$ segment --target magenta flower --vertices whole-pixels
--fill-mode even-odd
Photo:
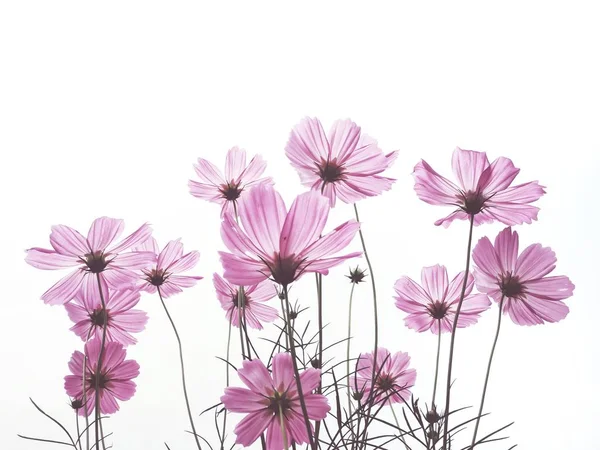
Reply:
[[[451,332],[464,279],[464,271],[455,276],[450,284],[445,266],[436,265],[429,267],[423,267],[421,274],[421,286],[410,278],[404,276],[397,280],[394,287],[397,295],[395,304],[399,309],[410,314],[405,318],[406,326],[419,332],[430,330],[433,334],[438,334],[441,328],[441,332]],[[461,329],[477,322],[479,315],[490,307],[491,303],[485,294],[471,294],[474,283],[473,275],[469,274],[462,306],[457,325]]]
[[[278,316],[277,310],[269,306],[261,304],[277,295],[277,291],[272,283],[268,282],[263,282],[257,285],[245,286],[243,290],[244,294],[242,306],[247,324],[253,328],[261,330],[263,326],[261,322],[273,322]],[[216,273],[213,276],[213,282],[217,295],[222,307],[226,312],[226,316],[233,326],[239,327],[238,295],[239,291],[239,286],[233,286]]]
[[[377,355],[375,371],[375,381],[374,404],[384,401],[390,403],[405,403],[411,396],[410,389],[414,386],[416,378],[416,370],[408,368],[410,361],[408,353],[398,352],[393,355],[385,348],[381,347],[377,349]],[[366,354],[360,354],[356,371],[356,376],[350,379],[351,386],[359,395],[362,394],[363,403],[368,399],[371,394],[371,387],[373,372],[373,352]]]
[[[50,236],[50,243],[53,249],[33,248],[27,250],[26,263],[40,269],[53,270],[76,266],[77,268],[46,291],[41,298],[48,304],[63,304],[71,300],[81,287],[86,290],[98,290],[97,275],[112,288],[117,289],[134,285],[138,278],[134,270],[144,268],[152,262],[153,254],[146,252],[123,252],[149,238],[152,229],[146,224],[117,244],[112,244],[122,233],[124,226],[123,220],[101,217],[93,221],[86,239],[77,231],[65,225],[53,226]]]
[[[414,167],[415,190],[419,198],[429,204],[456,206],[456,210],[446,217],[435,222],[435,225],[443,225],[447,227],[454,219],[467,220],[473,214],[475,226],[496,220],[508,225],[527,223],[537,219],[538,208],[529,204],[537,200],[545,193],[544,188],[535,181],[514,186],[510,186],[520,170],[515,167],[510,159],[500,157],[490,164],[486,153],[461,149],[457,147],[452,155],[452,169],[459,182],[458,186],[437,173],[423,159]]]
[[[334,123],[328,137],[325,133],[320,121],[315,118],[304,118],[292,131],[286,147],[286,153],[292,165],[299,173],[303,185],[323,193],[330,201],[331,207],[335,206],[336,197],[346,203],[353,203],[366,197],[379,195],[383,191],[389,190],[395,180],[377,175],[390,167],[398,155],[396,151],[385,155],[378,147],[377,141],[361,133],[361,128],[349,120],[339,120]]]
[[[317,192],[309,191],[297,197],[288,213],[280,195],[269,185],[262,184],[252,189],[240,207],[241,228],[230,215],[226,214],[222,223],[221,234],[226,245],[232,253],[220,252],[224,270],[224,277],[233,284],[245,286],[257,284],[270,277],[275,282],[283,286],[288,285],[307,272],[318,272],[326,275],[329,269],[352,257],[360,256],[361,252],[335,257],[328,256],[345,248],[351,241],[359,228],[358,222],[351,220],[339,226],[329,233],[321,237],[329,212],[328,200]]]
[[[178,275],[181,273],[191,269],[197,264],[200,256],[199,252],[195,251],[183,254],[183,245],[179,239],[170,241],[159,254],[157,242],[152,238],[143,243],[140,248],[151,251],[155,256],[155,266],[143,270],[144,278],[144,282],[141,288],[150,293],[155,293],[159,286],[161,295],[166,298],[178,293],[182,292],[182,288],[186,288],[194,286],[198,280],[204,278],[200,276],[192,276]]]
[[[84,341],[96,337],[101,339],[104,325],[106,324],[106,340],[122,343],[125,347],[138,341],[130,334],[140,332],[144,329],[148,319],[147,315],[144,311],[132,309],[139,302],[140,294],[138,289],[114,291],[105,289],[103,292],[106,309],[103,313],[99,290],[93,289],[87,292],[81,290],[74,298],[72,302],[65,304],[69,317],[76,324],[70,329]]]
[[[222,205],[221,216],[227,213],[233,214],[238,201],[250,187],[262,183],[272,184],[272,179],[268,177],[260,178],[266,167],[266,162],[258,155],[254,156],[248,165],[246,165],[246,151],[233,146],[227,153],[225,167],[225,175],[213,164],[202,158],[198,158],[198,164],[194,166],[196,173],[202,182],[190,180],[188,184],[191,195]]]
[[[493,246],[487,236],[480,239],[473,252],[475,282],[478,290],[486,293],[497,302],[503,301],[503,314],[507,313],[517,325],[534,325],[546,322],[556,322],[567,316],[569,308],[561,301],[571,296],[575,287],[567,276],[546,276],[554,270],[556,261],[555,253],[549,248],[536,244],[528,246],[520,255],[518,254],[519,240],[517,232],[508,227],[499,233]]]
[[[258,439],[263,432],[267,431],[267,450],[283,450],[284,440],[281,431],[280,416],[282,416],[288,445],[308,443],[309,439],[300,404],[293,368],[292,357],[287,353],[279,353],[273,357],[273,371],[271,375],[261,360],[243,361],[243,367],[237,371],[241,379],[248,388],[227,387],[221,399],[226,409],[231,412],[248,413],[235,427],[236,443],[245,446],[249,446]],[[300,381],[309,419],[320,420],[324,419],[330,409],[326,397],[311,392],[318,387],[321,370],[310,368],[300,373]]]
[[[135,394],[136,384],[131,380],[139,375],[139,364],[133,360],[125,360],[126,353],[122,345],[117,342],[107,342],[104,349],[101,372],[96,374],[97,365],[101,344],[100,339],[94,339],[87,342],[85,346],[85,353],[87,357],[85,377],[86,405],[78,409],[78,415],[88,415],[93,411],[95,403],[96,385],[96,377],[98,381],[100,402],[100,413],[105,414],[112,414],[119,410],[117,400],[124,401],[128,400]],[[83,390],[84,354],[75,350],[69,363],[69,368],[72,374],[65,377],[65,389],[68,395],[77,400],[83,401]]]

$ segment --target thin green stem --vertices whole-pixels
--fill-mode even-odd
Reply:
[[[317,288],[318,312],[318,345],[319,349],[318,358],[318,366],[320,370],[322,368],[323,360],[323,318],[322,297],[323,299],[322,291],[322,287],[323,281],[322,274],[315,272]],[[319,440],[319,435],[321,422],[317,420],[315,424],[315,440],[318,444]],[[320,377],[319,382],[317,389],[317,393],[321,395],[322,389],[322,380]]]
[[[284,449],[287,450],[289,449],[288,439],[286,430],[284,424],[284,418],[282,409],[281,404],[278,405],[279,415],[279,420],[280,428],[283,439]]]
[[[349,302],[348,325],[348,335],[346,357],[347,381],[348,387],[347,391],[348,397],[348,414],[350,417],[351,413],[352,397],[352,392],[350,384],[350,352],[351,342],[350,344],[351,336],[352,314],[352,306],[355,283],[352,283],[351,291],[350,296]]]
[[[231,342],[232,320],[232,316],[230,316],[228,331],[228,335],[226,353],[226,387],[229,387],[230,383],[230,346]],[[223,426],[223,432],[222,436],[220,449],[224,450],[224,444],[226,432],[227,418],[227,409],[224,409]]]
[[[290,308],[287,285],[284,285],[283,288],[287,319],[286,318],[287,328],[287,333],[290,338],[290,347],[297,390],[299,396],[300,404],[309,440],[310,447],[312,450],[316,450],[316,446],[313,437],[311,427],[301,383],[297,362],[297,358],[293,336],[293,326],[290,319]]]
[[[75,410],[76,425],[76,429],[78,438],[77,443],[79,447],[79,450],[82,450],[82,446],[81,441],[79,438],[80,434],[79,415],[77,410]]]
[[[405,440],[400,424],[392,404],[390,402],[390,408],[392,412],[396,425],[399,431],[399,437],[402,442],[407,450],[409,449],[409,448]]]
[[[448,449],[448,432],[449,418],[452,376],[452,370],[454,350],[456,331],[459,317],[466,290],[469,273],[471,253],[472,238],[474,223],[474,216],[470,214],[469,227],[469,233],[467,249],[466,265],[460,298],[456,310],[456,314],[454,318],[450,343],[448,370],[446,384],[446,399],[444,415],[445,415],[444,423],[443,444],[443,449]]]
[[[440,353],[441,341],[441,319],[437,319],[438,330],[437,351],[436,355],[435,374],[434,381],[432,398],[431,405],[431,409],[435,411],[435,399],[436,395],[438,378],[439,364]]]
[[[98,357],[95,375],[95,432],[96,448],[99,449],[100,435],[99,424],[100,426],[100,398],[99,385],[105,346],[107,328],[108,320],[105,301],[101,281],[100,275],[99,271],[96,275],[100,297],[102,310],[101,311],[101,315],[104,319],[102,330],[102,335],[100,351]],[[104,450],[105,450],[104,440],[102,438],[102,445]],[[83,387],[85,390],[85,385]]]
[[[376,286],[373,268],[368,255],[362,230],[362,226],[359,229],[359,235],[363,250],[364,255],[368,266],[372,288],[374,315],[374,346],[372,370],[371,386],[375,386],[376,373],[377,369],[378,330],[378,316],[377,297]],[[371,390],[369,397],[367,400],[368,404],[367,416],[370,416],[371,409],[373,404],[372,397],[374,390]],[[356,203],[353,204],[354,208],[356,221],[360,223],[359,215]],[[367,422],[365,422],[365,427],[363,431],[365,441],[366,443],[367,431]]]
[[[244,298],[245,294],[242,286],[239,286],[237,293],[237,298],[238,320],[238,326],[239,330],[242,359],[250,359],[250,348],[247,349],[248,353],[247,355],[244,346],[244,341],[242,323],[244,304]]]
[[[504,299],[504,295],[503,295],[500,302],[499,307],[498,319],[496,332],[491,351],[487,368],[485,380],[479,410],[475,424],[475,427],[471,444],[470,449],[474,449],[476,440],[479,425],[484,405],[485,398],[490,374],[492,362],[495,350],[499,335],[501,325],[502,315],[502,311]]]
[[[198,449],[198,450],[202,450],[198,435],[196,431],[192,415],[188,397],[185,376],[184,362],[182,346],[181,340],[178,331],[162,297],[160,287],[157,287],[159,298],[167,316],[171,324],[175,334],[178,343],[180,360],[182,381],[183,391],[190,423],[192,430]]]

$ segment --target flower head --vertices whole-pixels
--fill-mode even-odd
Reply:
[[[88,415],[94,410],[96,391],[96,381],[98,381],[98,394],[100,398],[100,410],[102,414],[112,414],[119,410],[117,400],[124,401],[128,400],[135,394],[136,384],[131,380],[139,375],[139,364],[133,360],[125,360],[126,353],[122,345],[117,342],[106,342],[104,349],[101,370],[97,373],[97,364],[101,346],[101,339],[92,339],[85,344],[85,355],[78,351],[74,352],[69,363],[69,368],[72,374],[65,377],[65,389],[68,395],[78,400],[84,400],[83,387],[84,361],[86,358],[85,369],[85,389],[86,405],[77,409],[79,415]]]
[[[444,266],[436,265],[429,267],[423,267],[421,274],[421,286],[410,278],[404,276],[397,281],[394,287],[397,294],[395,303],[398,308],[410,314],[405,318],[405,324],[410,328],[420,332],[428,330],[435,334],[441,332],[451,332],[464,280],[464,272],[460,272],[449,284],[447,271]],[[491,303],[485,294],[471,294],[474,284],[473,276],[469,273],[465,291],[465,295],[458,320],[457,327],[462,328],[476,323],[481,313],[489,308]]]
[[[237,373],[247,388],[233,387],[226,388],[221,400],[228,411],[248,414],[235,426],[236,443],[245,446],[249,446],[258,439],[263,432],[267,431],[267,450],[282,450],[284,446],[284,438],[281,431],[280,417],[282,417],[288,444],[300,444],[309,442],[300,404],[291,355],[287,353],[280,353],[274,356],[272,374],[268,371],[263,362],[259,360],[245,361]],[[321,370],[308,368],[299,375],[308,415],[311,420],[323,420],[330,409],[326,397],[312,392],[319,384]]]
[[[97,277],[105,281],[111,288],[116,289],[133,286],[139,277],[134,270],[146,268],[152,261],[153,255],[148,252],[124,252],[147,239],[151,233],[151,228],[146,224],[118,243],[112,244],[122,233],[124,226],[123,220],[101,217],[93,221],[86,239],[77,231],[65,225],[53,226],[50,236],[50,243],[53,249],[33,248],[27,250],[26,262],[39,269],[54,270],[69,267],[77,267],[75,270],[55,284],[42,295],[44,302],[50,304],[64,304],[71,300],[81,288],[88,290],[98,290]]]
[[[148,319],[147,315],[144,311],[133,309],[139,301],[140,293],[138,289],[123,290],[117,291],[111,290],[104,286],[103,293],[106,309],[103,310],[99,290],[81,291],[75,296],[72,302],[64,304],[70,319],[76,324],[70,329],[85,341],[95,337],[101,338],[105,324],[106,326],[106,340],[119,342],[125,346],[136,343],[138,341],[130,334],[140,332],[144,329]]]
[[[555,269],[556,258],[555,253],[549,248],[534,243],[518,254],[519,240],[518,233],[509,227],[499,233],[494,244],[486,237],[480,239],[473,252],[475,282],[479,291],[486,293],[498,303],[503,299],[503,312],[508,314],[514,322],[520,325],[533,325],[559,321],[568,315],[569,308],[561,301],[571,296],[575,287],[567,276],[546,276]]]
[[[260,178],[266,167],[266,162],[258,155],[254,156],[248,165],[246,162],[246,151],[233,146],[227,153],[225,165],[225,175],[213,164],[202,158],[198,158],[198,163],[194,166],[196,173],[201,181],[190,180],[188,184],[191,195],[222,205],[221,216],[226,213],[234,214],[234,207],[249,187],[262,183],[272,184],[272,179],[268,177]]]
[[[191,269],[197,264],[200,256],[199,252],[195,251],[183,254],[183,245],[180,241],[180,239],[169,241],[160,253],[155,239],[152,238],[142,243],[141,248],[151,251],[155,257],[154,265],[143,270],[143,277],[144,281],[141,288],[150,293],[155,293],[159,287],[162,296],[166,298],[178,293],[182,292],[182,288],[186,288],[194,286],[198,280],[204,278],[200,276],[186,276],[179,274]]]
[[[274,285],[270,282],[265,281],[257,285],[247,286],[243,287],[242,308],[246,323],[251,327],[259,330],[263,328],[262,322],[273,322],[278,316],[277,310],[267,305],[261,304],[277,295],[277,291]],[[217,295],[217,297],[222,307],[226,312],[226,316],[233,326],[239,327],[239,315],[240,287],[232,285],[216,273],[213,276],[213,282]]]
[[[529,204],[539,199],[545,193],[544,188],[535,181],[514,186],[510,186],[520,170],[515,167],[510,159],[501,157],[490,164],[486,153],[461,149],[457,147],[452,155],[452,169],[459,182],[458,186],[436,172],[423,159],[414,167],[415,191],[420,199],[430,204],[455,206],[456,210],[446,217],[435,222],[435,225],[443,225],[447,227],[455,219],[467,220],[472,215],[476,225],[498,221],[508,225],[527,223],[537,219],[538,208]]]
[[[373,353],[365,354],[360,355],[357,365],[356,376],[351,378],[350,383],[350,387],[363,394],[362,399],[366,400],[372,395],[375,397],[371,400],[376,404],[383,401],[390,403],[403,403],[409,400],[411,396],[410,390],[414,385],[416,378],[416,370],[408,368],[410,362],[410,358],[408,354],[403,352],[398,352],[392,355],[387,349],[381,347],[377,349],[377,356],[375,370],[375,391],[371,394],[373,367]]]
[[[293,167],[297,170],[304,185],[323,193],[330,201],[331,206],[334,206],[337,198],[346,203],[353,203],[366,197],[379,195],[383,191],[389,190],[395,180],[378,175],[389,168],[396,158],[397,152],[385,154],[379,149],[375,140],[361,133],[361,128],[349,120],[335,121],[327,137],[319,119],[313,118],[304,118],[292,131],[286,147],[286,153]]]
[[[352,284],[358,284],[362,282],[363,282],[367,275],[366,274],[366,269],[362,270],[360,270],[358,266],[354,269],[350,269],[349,275],[345,275],[349,279]]]
[[[328,273],[328,269],[337,265],[349,258],[359,256],[361,252],[335,257],[330,256],[346,247],[352,240],[359,227],[358,222],[351,220],[339,226],[326,235],[321,236],[326,223],[329,211],[328,201],[317,192],[309,191],[297,197],[288,212],[280,195],[269,185],[262,184],[251,189],[240,209],[241,226],[237,224],[231,215],[226,214],[222,223],[221,234],[225,244],[232,253],[220,252],[224,270],[224,277],[234,284],[247,286],[259,283],[270,277],[273,281],[283,286],[287,286],[306,272]]]

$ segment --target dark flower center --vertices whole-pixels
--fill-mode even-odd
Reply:
[[[273,281],[283,286],[286,286],[292,283],[301,274],[297,274],[300,263],[293,257],[281,259],[279,255],[276,255],[276,263],[273,265],[269,265]]]
[[[147,277],[146,279],[150,284],[158,287],[162,285],[167,279],[169,275],[164,269],[158,269],[154,268],[148,273],[146,273]]]
[[[524,292],[524,287],[519,281],[518,277],[513,277],[510,273],[503,276],[500,284],[500,288],[503,295],[508,298],[518,298],[522,296]]]
[[[236,306],[236,309],[241,302],[241,307],[244,308],[247,306],[248,302],[248,297],[244,294],[240,296],[240,294],[239,289],[236,294],[232,295],[231,300],[235,308]]]
[[[239,186],[239,183],[235,184],[232,180],[225,185],[221,185],[219,189],[224,198],[228,201],[232,201],[236,200],[240,197],[242,190]]]
[[[268,398],[269,402],[268,409],[276,415],[279,415],[280,409],[283,415],[285,415],[286,411],[291,408],[291,400],[287,396],[287,392],[282,393],[275,391],[272,397]]]
[[[445,302],[437,301],[430,303],[427,307],[427,309],[432,318],[437,319],[443,319],[445,316],[449,307]]]
[[[337,163],[335,159],[326,161],[322,160],[318,167],[320,177],[324,183],[333,183],[343,179],[344,170],[342,166]]]
[[[95,374],[97,373],[88,373],[88,377],[87,382],[88,380],[89,386],[93,389],[95,389],[96,385],[96,379],[98,379],[98,389],[103,389],[107,386],[105,385],[110,381],[109,379],[105,373]]]
[[[468,191],[462,194],[464,205],[462,208],[465,212],[471,215],[475,215],[482,211],[482,210],[485,205],[486,199],[481,192],[477,191],[476,192]]]
[[[378,389],[383,392],[393,389],[395,378],[388,374],[382,374],[384,375],[379,376],[375,384]]]
[[[366,277],[366,270],[360,270],[358,266],[354,269],[350,269],[350,274],[345,276],[350,279],[351,283],[356,284],[363,282]]]
[[[102,251],[97,251],[90,254],[85,254],[85,264],[87,265],[88,269],[91,273],[99,273],[103,271],[108,264],[104,255]]]
[[[103,327],[108,321],[108,315],[107,311],[101,308],[100,309],[96,309],[91,313],[89,314],[90,320],[94,326],[96,326]]]

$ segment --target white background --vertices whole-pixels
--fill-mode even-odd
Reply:
[[[566,302],[572,311],[562,323],[526,328],[504,321],[485,410],[493,413],[482,422],[482,433],[515,420],[508,441],[487,448],[505,449],[516,443],[523,449],[596,449],[599,393],[597,238],[600,100],[599,66],[600,18],[594,3],[564,2],[441,3],[351,2],[101,2],[13,2],[0,5],[0,186],[2,191],[0,373],[0,442],[3,449],[36,449],[47,445],[17,439],[16,433],[62,439],[61,431],[32,408],[28,396],[72,429],[75,425],[62,384],[71,352],[83,344],[69,329],[71,325],[63,308],[46,306],[38,297],[64,273],[37,270],[24,263],[25,248],[47,246],[51,224],[66,224],[85,232],[94,218],[103,215],[126,219],[128,233],[147,220],[161,243],[181,236],[187,248],[203,253],[196,272],[206,278],[195,287],[168,302],[184,339],[192,404],[195,414],[217,402],[224,384],[223,365],[214,356],[224,354],[227,325],[209,279],[220,268],[216,251],[223,248],[219,236],[218,207],[189,196],[187,184],[199,155],[222,167],[226,150],[236,144],[268,159],[268,171],[288,202],[303,190],[283,151],[290,130],[305,114],[322,118],[326,127],[337,118],[351,117],[387,151],[400,149],[399,158],[388,174],[399,179],[390,193],[360,203],[365,235],[374,260],[381,307],[381,343],[394,351],[408,351],[418,372],[415,394],[430,402],[435,336],[406,329],[392,299],[394,281],[402,275],[419,276],[422,265],[445,264],[453,276],[464,264],[467,222],[453,223],[449,229],[435,228],[433,222],[450,211],[419,202],[413,190],[412,169],[421,157],[450,178],[450,158],[454,146],[487,151],[490,159],[507,155],[522,169],[517,182],[538,180],[547,187],[538,222],[518,228],[524,246],[537,241],[554,249],[559,259],[555,274],[567,274],[576,285],[575,295]],[[141,364],[137,395],[107,422],[116,449],[161,449],[165,440],[173,450],[193,449],[181,392],[175,339],[156,298],[145,296],[140,304],[151,315],[147,328],[128,354]],[[458,335],[455,406],[477,405],[496,318],[496,305],[478,324]],[[329,340],[343,336],[350,284],[343,277],[348,263],[326,277],[325,300]],[[357,288],[354,349],[367,352],[372,344],[370,288],[364,283]],[[306,277],[295,288],[295,296],[315,314],[314,278]],[[351,206],[342,204],[332,213],[329,229],[352,216]],[[216,443],[210,415],[196,422],[202,433]],[[496,235],[500,225],[476,227],[475,238]]]

